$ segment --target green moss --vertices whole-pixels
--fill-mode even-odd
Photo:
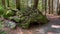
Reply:
[[[0,19],[0,28],[1,30],[4,26],[2,21]]]
[[[5,18],[7,18],[14,15],[14,12],[10,10],[4,9],[4,7],[2,6],[0,6],[0,17],[3,16]]]
[[[12,18],[17,22],[21,21],[20,20],[20,18]]]
[[[29,28],[30,24],[31,23],[38,22],[36,23],[40,22],[40,24],[43,23],[43,24],[48,23],[48,21],[47,17],[40,12],[39,14],[39,10],[34,10],[31,8],[27,8],[29,9],[25,9],[24,11],[21,11],[21,14],[24,14],[22,16],[24,17],[20,17],[20,21],[21,21],[19,25],[23,28]]]
[[[43,15],[40,15],[39,17],[38,15],[36,19],[41,22],[43,23],[47,23],[48,21],[47,17]]]
[[[21,23],[21,27],[24,28],[29,28],[31,20],[30,19],[28,20],[24,23]]]
[[[3,16],[4,18],[8,18],[14,15],[14,12],[10,10],[8,10],[4,12]]]
[[[3,14],[5,10],[2,5],[1,7],[0,5],[0,16],[3,15]]]
[[[29,28],[30,24],[30,23],[37,22],[38,23],[39,21],[41,25],[42,22],[43,24],[48,23],[48,21],[47,17],[42,14],[38,9],[34,10],[32,8],[28,7],[29,8],[25,8],[20,11],[17,11],[15,16],[12,16],[16,13],[15,12],[11,10],[7,10],[3,11],[2,8],[0,11],[2,11],[1,16],[2,14],[4,18],[7,18],[11,20],[11,19],[15,20],[15,22],[19,23],[18,26],[21,26],[23,28]]]

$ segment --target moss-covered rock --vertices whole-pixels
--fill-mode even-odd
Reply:
[[[22,10],[20,11],[22,16],[20,16],[20,24],[19,25],[23,28],[29,28],[30,24],[30,23],[37,22],[38,24],[38,21],[41,25],[42,22],[43,24],[48,23],[48,20],[46,16],[41,13],[38,9],[34,10],[32,8],[28,8],[23,11]]]
[[[35,10],[29,7],[27,8],[22,9],[19,11],[15,12],[11,10],[8,10],[3,13],[3,17],[6,18],[10,19],[11,21],[13,19],[14,20],[13,23],[14,21],[18,23],[18,26],[21,26],[23,28],[29,28],[30,24],[36,22],[38,23],[39,21],[39,24],[43,23],[44,24],[48,22],[48,20],[46,16],[41,13],[38,9],[35,9]],[[16,13],[16,15],[14,17],[14,13]]]
[[[5,24],[6,27],[13,29],[16,27],[16,23],[12,21],[6,21]]]

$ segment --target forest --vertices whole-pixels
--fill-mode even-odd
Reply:
[[[51,34],[49,33],[54,34],[56,33],[58,34],[60,33],[60,0],[0,0],[0,34]],[[55,32],[55,33],[54,33],[54,32]]]

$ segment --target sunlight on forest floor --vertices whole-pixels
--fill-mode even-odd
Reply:
[[[60,25],[51,25],[52,28],[60,28]]]

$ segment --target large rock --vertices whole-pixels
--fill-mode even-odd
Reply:
[[[20,19],[20,24],[19,25],[24,28],[29,28],[30,24],[36,22],[40,24],[43,23],[44,24],[48,22],[48,20],[46,16],[41,13],[38,9],[35,9],[35,10],[31,8],[28,8],[23,11],[22,9],[20,12],[21,13],[20,16],[21,14]]]
[[[15,22],[6,20],[4,25],[7,27],[12,29],[16,27],[16,23]]]
[[[48,20],[46,16],[41,13],[38,9],[33,9],[29,7],[28,8],[24,8],[19,11],[17,11],[15,16],[8,18],[11,20],[16,22],[17,24],[18,22],[18,26],[21,26],[23,28],[29,28],[29,27],[31,23],[36,23],[34,22],[41,24],[41,23],[44,24],[48,22]]]

